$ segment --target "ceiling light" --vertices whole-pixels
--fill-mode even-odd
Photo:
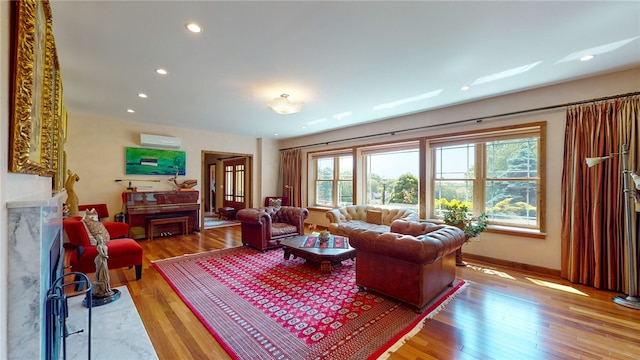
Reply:
[[[195,23],[187,23],[186,26],[186,28],[190,31],[194,33],[198,33],[202,32],[202,27]]]
[[[469,90],[470,88],[469,86],[465,85],[466,86],[462,86],[461,89],[463,91]]]
[[[167,70],[166,70],[162,68],[158,68],[154,71],[157,73],[162,75],[166,75],[168,73]]]
[[[138,97],[142,98],[146,98],[148,97],[147,95],[143,93],[139,93],[138,96]]]
[[[267,106],[271,108],[275,112],[279,114],[291,114],[296,113],[300,111],[303,104],[303,102],[292,102],[288,99],[289,95],[287,94],[283,94],[279,97],[275,98],[271,101],[267,103]]]
[[[592,55],[587,55],[580,57],[579,61],[588,61],[594,58],[596,56]]]
[[[132,109],[127,109],[126,111],[129,113],[133,113],[136,112]]]
[[[591,55],[595,56],[613,51],[639,38],[638,36],[626,39],[619,41],[581,50],[573,53],[558,61],[556,64],[578,60],[587,55]]]

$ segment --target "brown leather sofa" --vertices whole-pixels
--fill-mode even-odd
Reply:
[[[430,301],[452,284],[456,276],[456,266],[455,253],[465,242],[464,232],[456,227],[398,220],[392,223],[391,232],[383,233],[365,230],[355,230],[350,234],[349,242],[356,250],[356,283],[359,287],[368,289],[402,301],[415,307],[421,312]]]
[[[242,241],[244,245],[248,245],[263,251],[272,248],[279,247],[282,239],[287,237],[304,234],[304,220],[308,217],[309,213],[306,208],[286,206],[279,207],[246,208],[238,211],[236,217],[241,223]]]

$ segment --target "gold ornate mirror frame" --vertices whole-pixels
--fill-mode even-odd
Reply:
[[[52,29],[52,19],[49,1],[24,0],[20,1],[12,1],[12,65],[13,72],[12,85],[12,95],[9,172],[53,176],[58,169],[61,135],[59,108],[61,101],[61,86],[54,39]]]

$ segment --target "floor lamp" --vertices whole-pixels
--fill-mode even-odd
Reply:
[[[637,281],[637,270],[638,272],[637,252],[633,243],[632,232],[633,231],[631,218],[633,214],[631,203],[631,197],[635,195],[637,191],[629,188],[629,178],[631,177],[636,189],[640,190],[640,177],[636,174],[628,169],[628,144],[623,144],[621,153],[612,153],[608,156],[591,158],[586,158],[586,162],[589,167],[593,166],[609,159],[616,155],[622,155],[623,171],[623,192],[625,199],[625,224],[626,230],[625,234],[628,268],[628,296],[617,296],[612,299],[614,303],[635,309],[640,309],[640,297],[638,296]]]

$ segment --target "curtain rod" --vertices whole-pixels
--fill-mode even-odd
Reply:
[[[492,115],[460,120],[439,124],[427,125],[423,126],[391,131],[380,133],[323,142],[280,149],[282,151],[325,145],[336,143],[369,138],[387,135],[394,135],[400,133],[426,129],[439,127],[470,122],[477,122],[479,123],[486,119],[491,119],[509,116],[542,111],[571,106],[580,105],[588,103],[610,100],[640,95],[640,92],[632,92],[629,93],[598,98],[548,106],[516,111]]]

